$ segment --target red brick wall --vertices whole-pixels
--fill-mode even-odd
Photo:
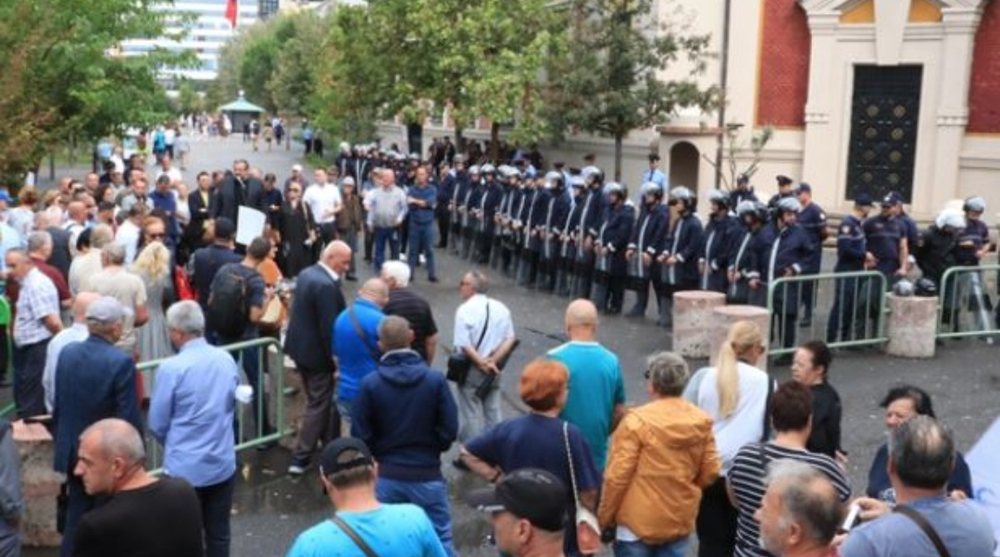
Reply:
[[[804,127],[804,112],[808,91],[810,51],[810,36],[806,14],[796,0],[764,0],[761,48],[756,121],[756,125],[771,125],[783,127]]]
[[[991,0],[986,6],[975,39],[969,98],[969,122],[967,128],[968,132],[987,133],[1000,133],[1000,0]]]

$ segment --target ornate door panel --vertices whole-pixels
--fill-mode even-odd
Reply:
[[[846,191],[849,199],[862,192],[868,193],[877,200],[890,191],[899,192],[907,202],[911,201],[915,159],[922,74],[922,66],[879,67],[875,66],[855,66],[855,72]]]

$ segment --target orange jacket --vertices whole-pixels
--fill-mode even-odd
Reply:
[[[712,430],[712,419],[698,407],[678,397],[668,397],[651,402],[632,410],[624,417],[612,436],[598,515],[602,527],[617,525],[627,527],[645,543],[656,544],[672,541],[693,532],[703,490],[717,478],[721,465]]]

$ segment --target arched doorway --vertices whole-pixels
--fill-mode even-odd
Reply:
[[[671,147],[670,153],[669,183],[671,188],[682,185],[687,187],[693,192],[697,193],[698,181],[698,174],[700,162],[700,156],[696,147],[692,144],[685,141],[677,143]]]

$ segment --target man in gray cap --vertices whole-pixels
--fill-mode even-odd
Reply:
[[[76,463],[80,435],[89,425],[106,418],[121,418],[142,432],[142,422],[137,400],[135,366],[131,356],[114,346],[123,336],[125,320],[132,312],[113,297],[103,296],[90,303],[85,313],[89,335],[86,340],[66,346],[61,352],[56,369],[55,396],[53,418],[55,429],[55,450],[54,469],[68,476],[64,488],[69,497],[60,556],[65,557],[73,555],[73,542],[76,528],[82,515],[94,506],[94,499],[87,495],[80,479],[72,474]]]

